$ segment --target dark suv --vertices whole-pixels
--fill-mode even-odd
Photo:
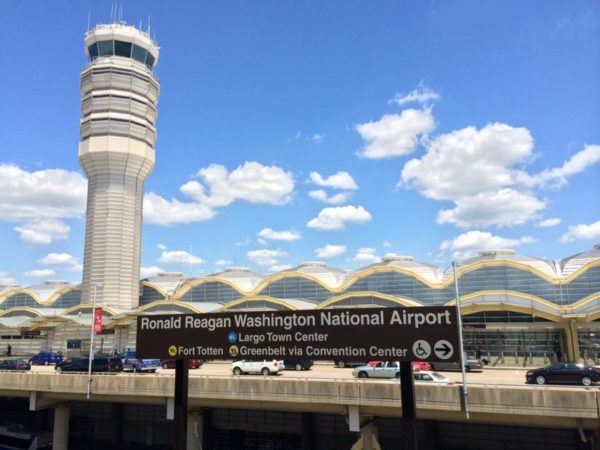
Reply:
[[[87,372],[89,369],[89,358],[69,358],[55,365],[55,370],[58,372]],[[96,357],[92,361],[92,372],[111,372],[122,371],[123,365],[119,358]]]

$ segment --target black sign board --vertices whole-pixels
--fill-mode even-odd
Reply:
[[[293,311],[236,312],[139,316],[137,323],[137,357],[144,358],[256,359],[283,359],[302,358],[316,360],[330,360],[347,359],[358,360],[460,362],[460,355],[456,311],[454,307],[411,307],[407,308],[363,308]]]

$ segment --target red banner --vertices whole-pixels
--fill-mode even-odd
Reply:
[[[102,314],[103,312],[102,307],[96,307],[94,314],[93,323],[94,333],[98,334],[102,332],[102,319],[103,315]]]

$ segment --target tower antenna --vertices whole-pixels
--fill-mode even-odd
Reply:
[[[90,30],[91,14],[91,5],[88,11],[88,16],[87,27],[86,31]]]
[[[113,22],[113,15],[114,5],[111,5],[110,20],[110,22]]]
[[[150,34],[151,25],[150,20],[151,18],[149,14],[148,16],[147,33],[149,36]]]

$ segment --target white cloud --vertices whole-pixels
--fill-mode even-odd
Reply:
[[[268,249],[261,249],[247,252],[246,255],[247,258],[254,263],[260,266],[274,266],[279,264],[279,258],[284,258],[289,256],[285,251]]]
[[[381,261],[380,257],[376,255],[376,249],[372,248],[359,248],[356,254],[351,261],[363,264],[368,263],[377,263]]]
[[[200,265],[206,262],[201,258],[193,255],[185,251],[179,251],[163,251],[161,255],[158,259],[159,262],[167,264],[195,265]]]
[[[85,211],[87,188],[87,181],[77,172],[55,169],[51,169],[29,172],[11,164],[0,164],[0,220],[19,223],[13,228],[19,233],[22,240],[29,245],[47,245],[58,240],[68,239],[70,228],[62,219],[83,217]]]
[[[547,201],[540,199],[533,189],[544,187],[559,187],[565,184],[568,177],[580,172],[600,161],[600,146],[587,146],[558,168],[545,170],[533,175],[526,172],[524,166],[533,159],[533,138],[527,128],[516,128],[505,124],[493,123],[479,130],[474,127],[469,127],[441,135],[427,142],[425,155],[418,159],[412,159],[404,165],[399,186],[412,187],[429,199],[454,201],[454,208],[441,210],[438,215],[438,223],[452,223],[461,227],[483,227],[492,226],[503,227],[521,225],[537,218],[547,205]]]
[[[155,277],[160,273],[166,272],[161,268],[156,266],[152,266],[150,267],[141,267],[140,270],[140,277],[143,278],[151,278]]]
[[[576,240],[600,240],[600,221],[588,225],[586,224],[581,224],[573,226],[569,226],[568,229],[569,231],[561,236],[560,241],[563,242],[572,242]]]
[[[152,192],[144,195],[143,208],[144,219],[146,223],[164,226],[171,226],[209,220],[215,216],[215,211],[203,204],[191,202],[182,202],[176,199],[168,200]]]
[[[312,141],[318,144],[321,144],[324,140],[324,138],[325,136],[321,134],[315,133],[312,137]]]
[[[328,196],[324,190],[318,189],[319,190],[310,191],[309,196],[314,199],[322,202],[328,204],[336,205],[344,203],[347,201],[351,194],[350,192],[345,192],[334,194],[336,195]]]
[[[534,194],[507,188],[498,191],[486,192],[460,199],[455,201],[455,208],[439,210],[437,220],[438,224],[451,223],[462,228],[475,227],[487,227],[491,226],[506,227],[521,225],[538,216],[541,211],[545,208],[546,204],[538,199]]]
[[[237,242],[236,243],[235,245],[239,247],[244,247],[249,245],[250,243],[250,239],[247,238],[241,241]]]
[[[492,233],[473,230],[462,234],[451,240],[444,240],[439,247],[444,252],[451,249],[453,259],[462,260],[476,255],[481,251],[507,249],[517,247],[524,244],[535,242],[534,238],[526,236],[516,239],[507,238],[491,234]]]
[[[309,182],[319,186],[325,187],[329,187],[337,189],[352,190],[358,189],[358,185],[357,185],[352,177],[349,173],[344,171],[340,171],[324,179],[318,172],[312,171],[310,173],[310,177]]]
[[[390,248],[392,247],[392,243],[386,240],[382,243],[382,246],[385,248]]]
[[[205,168],[200,169],[197,174],[201,181],[192,180],[180,186],[181,193],[193,201],[185,202],[175,199],[168,200],[152,192],[144,196],[144,217],[147,223],[165,226],[203,221],[212,219],[216,214],[215,208],[225,207],[236,200],[243,200],[253,203],[265,203],[275,205],[281,205],[291,201],[294,184],[292,174],[276,166],[265,166],[256,162],[247,162],[230,172],[222,165],[213,164]]]
[[[70,226],[61,220],[53,219],[43,219],[29,222],[19,226],[15,226],[14,230],[18,232],[22,241],[29,245],[36,246],[48,245],[56,241],[65,240],[68,238],[70,230]]]
[[[414,103],[424,104],[437,101],[440,97],[440,95],[432,89],[424,85],[422,80],[415,89],[406,94],[396,93],[393,99],[392,99],[387,103],[394,103],[398,105],[403,105],[409,103],[416,102]]]
[[[402,171],[402,182],[415,188],[426,197],[438,200],[453,200],[514,185],[516,172],[513,167],[517,164],[526,162],[530,158],[533,147],[533,138],[526,128],[514,128],[508,125],[495,123],[478,130],[474,127],[469,127],[436,137],[429,144],[425,155],[420,159],[414,159],[407,162]]]
[[[87,180],[77,172],[58,169],[51,169],[29,172],[10,164],[0,164],[0,220],[15,222],[30,222],[42,219],[59,219],[80,217],[84,215],[86,206]]]
[[[415,150],[420,138],[426,135],[434,129],[435,125],[431,110],[406,109],[399,114],[384,115],[379,121],[360,124],[356,126],[358,132],[366,143],[365,147],[359,152],[359,156],[371,159],[389,158],[407,155]]]
[[[525,185],[532,186],[540,185],[544,187],[548,185],[553,188],[559,188],[563,186],[567,183],[567,178],[571,176],[579,173],[600,162],[600,145],[586,145],[584,149],[574,155],[560,167],[551,169],[547,169],[536,175],[529,175],[525,173],[521,174],[521,180]]]
[[[76,263],[66,269],[70,272],[82,272],[83,268],[83,265],[80,263]]]
[[[268,272],[273,273],[279,272],[290,269],[292,266],[288,264],[283,264],[281,265],[274,265],[268,268]]]
[[[40,278],[49,277],[55,275],[55,271],[52,269],[41,269],[39,270],[33,270],[26,272],[25,271],[25,276],[29,277]]]
[[[232,261],[223,259],[220,259],[216,261],[215,264],[217,266],[223,267],[224,266],[232,265],[233,263]]]
[[[73,256],[67,253],[50,253],[36,262],[46,265],[73,265],[77,263],[77,259]]]
[[[17,284],[15,279],[11,277],[10,278],[6,272],[0,272],[0,285],[10,286],[15,285]]]
[[[269,228],[264,228],[256,234],[264,240],[290,241],[295,241],[301,239],[301,234],[294,230],[290,230],[276,231]]]
[[[257,162],[246,162],[229,173],[224,166],[213,164],[206,168],[200,169],[197,174],[209,189],[205,189],[200,183],[194,181],[184,184],[180,190],[189,197],[213,207],[225,206],[236,200],[245,200],[251,203],[266,203],[276,205],[281,205],[290,201],[294,185],[293,175],[276,166],[265,166]]]
[[[328,207],[321,210],[316,218],[311,219],[307,224],[308,227],[323,230],[344,230],[347,223],[362,223],[372,220],[372,215],[361,206],[356,207],[351,205],[340,207]]]
[[[163,251],[167,249],[166,245],[162,244],[158,244],[157,247],[158,250]]]
[[[538,227],[546,228],[550,227],[553,227],[558,225],[562,222],[560,218],[550,218],[542,221],[541,221],[535,225]]]
[[[328,244],[323,247],[317,248],[315,251],[315,253],[318,258],[322,258],[326,259],[338,256],[343,254],[347,251],[347,247],[344,245],[338,245]]]

